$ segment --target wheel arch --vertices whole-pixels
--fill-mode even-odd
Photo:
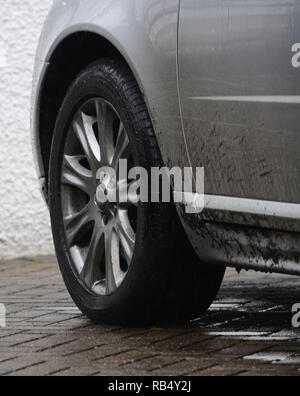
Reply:
[[[78,31],[67,36],[56,46],[49,59],[47,69],[41,84],[39,95],[38,106],[36,112],[36,137],[38,144],[37,149],[40,155],[40,162],[39,166],[42,167],[45,180],[45,188],[44,193],[47,199],[47,184],[50,154],[55,124],[60,107],[71,83],[81,71],[92,62],[105,57],[118,57],[128,64],[126,60],[119,50],[108,40],[99,34],[88,31]]]

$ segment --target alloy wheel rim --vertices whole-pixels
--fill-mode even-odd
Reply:
[[[103,196],[116,189],[119,198],[124,190],[128,191],[129,183],[127,179],[119,179],[118,171],[119,161],[125,159],[132,162],[132,154],[128,137],[122,121],[112,104],[102,98],[95,98],[86,102],[78,111],[72,121],[69,128],[64,149],[61,182],[61,195],[63,219],[66,241],[75,269],[86,287],[96,295],[111,295],[118,289],[124,280],[130,267],[134,253],[136,237],[137,204],[129,199],[125,204],[119,201],[113,202],[103,202]],[[113,169],[118,176],[114,177],[108,170]]]

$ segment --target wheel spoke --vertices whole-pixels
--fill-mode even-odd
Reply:
[[[78,236],[85,226],[93,220],[91,215],[90,214],[90,204],[88,204],[79,212],[75,214],[70,215],[64,218],[66,230],[66,234],[68,242],[69,247],[71,248],[76,240],[77,236]]]
[[[135,243],[135,234],[131,226],[127,211],[125,210],[119,210],[118,215],[115,226],[115,229],[121,244],[127,261],[127,264],[130,265],[131,263],[134,251]]]
[[[101,164],[105,166],[111,165],[111,163],[114,151],[113,136],[113,116],[108,104],[103,100],[95,100],[96,111],[97,115],[98,135],[100,147],[101,159]]]
[[[63,184],[70,185],[76,187],[86,193],[90,196],[91,190],[91,185],[93,181],[92,172],[87,169],[80,164],[80,161],[86,157],[80,156],[71,156],[65,155],[64,159],[62,180]]]
[[[87,160],[91,168],[95,170],[99,167],[100,159],[100,149],[94,131],[93,126],[96,122],[96,118],[89,116],[82,112],[81,112],[79,117],[74,121],[73,127],[83,149]]]
[[[83,269],[81,273],[81,276],[87,286],[91,288],[94,284],[99,278],[101,271],[100,266],[101,262],[104,252],[104,248],[103,237],[104,235],[97,225],[95,225],[93,233],[89,247],[88,252]]]
[[[120,123],[120,126],[116,145],[112,162],[112,167],[116,169],[117,169],[119,165],[119,161],[122,159],[128,159],[130,153],[129,150],[129,140],[126,132],[122,123]]]
[[[105,248],[106,270],[106,289],[107,295],[112,294],[117,288],[116,281],[114,273],[114,267],[118,266],[119,256],[119,247],[118,242],[113,231],[106,233],[105,240]]]

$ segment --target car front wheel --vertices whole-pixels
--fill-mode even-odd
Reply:
[[[128,186],[129,180],[115,177],[105,168],[118,169],[119,159],[127,159],[129,168],[137,166],[147,169],[163,166],[160,152],[142,94],[130,70],[120,59],[104,59],[91,65],[80,73],[69,89],[62,105],[57,119],[51,151],[49,179],[49,202],[53,234],[58,260],[65,283],[76,304],[91,319],[117,324],[134,324],[170,322],[182,322],[197,318],[210,306],[220,287],[224,274],[224,268],[201,263],[192,248],[179,221],[173,204],[143,203],[139,204],[129,198],[127,204],[104,202],[103,196],[111,190],[120,190]]]

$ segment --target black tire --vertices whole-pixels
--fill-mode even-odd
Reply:
[[[61,192],[61,173],[63,149],[70,121],[80,103],[90,97],[99,96],[110,101],[118,111],[125,126],[132,146],[135,163],[148,169],[153,166],[163,166],[160,152],[144,100],[137,84],[129,68],[120,59],[104,59],[91,65],[80,73],[69,89],[60,110],[56,124],[51,153],[49,179],[49,201],[53,236],[59,264],[65,283],[72,298],[83,313],[93,320],[116,324],[132,325],[187,322],[200,316],[211,304],[219,290],[224,276],[224,268],[205,265],[199,261],[184,232],[173,204],[142,204],[138,210],[138,220],[135,251],[129,271],[124,281],[111,296],[101,296],[95,295],[85,287],[75,270],[68,250],[62,217]]]

